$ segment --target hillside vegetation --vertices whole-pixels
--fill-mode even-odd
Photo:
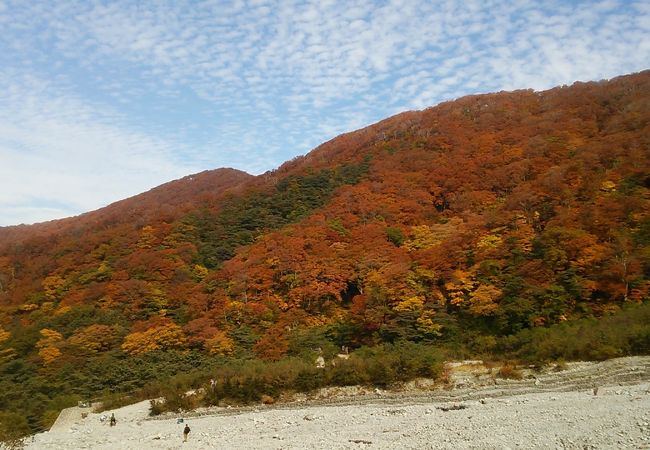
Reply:
[[[277,389],[302,389],[358,382],[385,384],[410,376],[437,375],[442,354],[535,360],[563,358],[606,358],[650,350],[650,70],[604,82],[580,83],[543,92],[528,90],[466,97],[418,112],[403,113],[361,130],[343,135],[257,178],[232,170],[199,173],[200,189],[192,176],[84,216],[40,225],[0,229],[0,412],[0,421],[27,431],[49,426],[59,409],[80,399],[136,390],[182,373],[196,384],[218,375],[229,391],[218,395],[244,401],[278,393]],[[330,359],[342,345],[351,348],[354,357],[337,368],[318,373],[312,363],[319,353]]]

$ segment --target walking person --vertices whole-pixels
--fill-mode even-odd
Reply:
[[[184,437],[183,442],[186,442],[189,434],[191,430],[188,424],[186,424],[183,431],[183,435]]]

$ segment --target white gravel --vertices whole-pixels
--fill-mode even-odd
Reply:
[[[85,418],[68,413],[68,423],[60,422],[51,431],[28,438],[26,448],[35,449],[264,449],[526,449],[534,448],[583,449],[650,448],[650,381],[647,371],[650,358],[624,358],[608,364],[583,363],[578,369],[552,375],[555,380],[511,382],[513,394],[524,388],[540,390],[512,396],[500,384],[497,395],[493,387],[474,386],[468,389],[456,400],[443,402],[435,394],[411,395],[384,399],[380,397],[346,400],[348,404],[328,406],[294,406],[243,411],[215,408],[193,417],[179,415],[153,419],[148,416],[149,402],[144,402],[114,410],[118,422],[115,428],[99,421],[101,415],[110,416],[111,412],[91,413]],[[625,367],[625,374],[635,374],[635,379],[598,385],[597,396],[591,386],[601,382],[599,376]],[[192,429],[187,443],[182,442],[182,430],[186,422]],[[565,380],[583,380],[572,385]]]

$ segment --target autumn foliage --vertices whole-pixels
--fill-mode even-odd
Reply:
[[[580,83],[543,92],[529,90],[466,97],[417,112],[404,113],[325,143],[308,154],[256,178],[231,169],[197,174],[80,217],[31,226],[0,228],[0,370],[45,373],[67,379],[71,367],[91,371],[107,365],[192,352],[206,358],[257,358],[270,361],[346,345],[353,349],[406,342],[487,351],[508,351],[512,335],[552,340],[543,330],[585,320],[598,320],[650,300],[650,71],[602,82]],[[371,378],[394,372],[374,364],[367,372]],[[86,393],[103,384],[94,379],[78,390]],[[636,338],[626,349],[645,349],[644,338]],[[11,400],[0,395],[0,409]]]

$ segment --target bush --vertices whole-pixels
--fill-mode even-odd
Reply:
[[[384,387],[400,381],[407,381],[417,377],[427,377],[438,378],[442,372],[442,357],[438,348],[424,344],[418,344],[406,341],[395,344],[385,344],[373,347],[364,347],[358,350],[351,356],[350,361],[357,362],[356,373],[354,377],[348,374],[349,384],[367,383],[372,385]],[[340,381],[340,373],[336,382]]]
[[[199,405],[198,397],[194,394],[190,394],[183,390],[179,390],[170,386],[163,394],[163,399],[153,400],[150,401],[150,415],[157,415],[166,412],[172,412],[189,411],[198,407]]]
[[[404,237],[402,232],[399,228],[391,227],[386,227],[385,231],[387,239],[397,247],[400,247],[404,241]]]
[[[636,354],[650,354],[650,303],[624,309],[616,314],[598,319],[588,318],[559,324],[546,328],[535,328],[521,331],[515,335],[501,338],[497,345],[497,349],[503,355],[535,363],[554,361],[558,359],[573,360],[602,360],[610,358]]]
[[[298,373],[294,381],[293,386],[298,392],[308,392],[316,389],[322,387],[325,383],[324,369],[312,368],[305,368]]]
[[[645,327],[640,327],[636,330],[634,330],[633,334],[630,338],[630,351],[634,354],[650,354],[650,325]]]
[[[327,378],[327,384],[337,386],[349,386],[363,384],[368,381],[367,373],[366,373],[363,361],[357,358],[352,357],[348,360],[342,359],[338,361],[334,365],[329,368],[326,374]]]
[[[416,377],[426,377],[437,378],[442,372],[443,364],[441,352],[436,347],[408,342],[397,344],[393,351],[398,355],[398,379],[403,382]]]
[[[166,407],[165,406],[165,402],[162,400],[151,399],[153,400],[150,400],[150,415],[152,416],[156,416],[161,414],[167,411]]]
[[[396,366],[391,358],[378,358],[373,360],[368,361],[366,369],[368,376],[368,381],[372,384],[381,387],[385,387],[395,382],[397,377],[395,372]]]
[[[15,449],[22,448],[22,439],[31,432],[29,425],[25,417],[13,412],[0,412],[0,443],[8,449]]]
[[[275,402],[274,398],[268,395],[265,394],[261,396],[261,401],[262,403],[267,405],[275,403]]]
[[[501,367],[498,372],[499,377],[507,379],[512,379],[519,380],[523,377],[522,373],[513,363],[507,363]]]

